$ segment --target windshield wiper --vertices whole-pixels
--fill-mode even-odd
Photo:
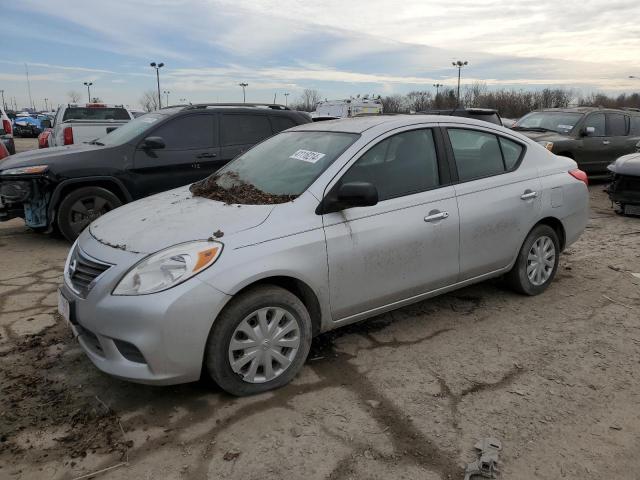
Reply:
[[[554,132],[558,133],[555,130],[549,129],[542,127],[529,127],[515,126],[511,128],[514,130],[534,131],[541,132]]]

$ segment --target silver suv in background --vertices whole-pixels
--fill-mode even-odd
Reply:
[[[587,178],[572,159],[558,157],[523,135],[489,123],[460,117],[416,115],[351,119],[300,125],[261,142],[204,180],[123,206],[94,221],[78,238],[67,259],[58,310],[68,320],[86,354],[98,368],[117,377],[143,383],[168,384],[198,380],[203,372],[232,394],[244,396],[286,385],[303,366],[314,335],[470,284],[502,275],[517,292],[535,296],[548,288],[556,273],[560,252],[578,239],[586,225],[588,212]]]

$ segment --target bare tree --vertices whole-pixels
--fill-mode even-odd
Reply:
[[[152,90],[144,92],[140,100],[140,104],[146,112],[150,112],[158,109],[158,97],[156,92]]]
[[[406,109],[404,106],[405,100],[403,96],[398,94],[382,97],[381,99],[383,107],[383,112],[386,114],[405,113]]]
[[[427,110],[431,107],[432,103],[432,93],[425,91],[412,91],[407,94],[406,97],[409,111],[418,112]]]
[[[299,98],[298,102],[291,106],[297,110],[309,112],[314,111],[317,103],[321,101],[321,96],[319,91],[315,89],[305,89]]]
[[[80,100],[81,96],[81,95],[78,91],[74,90],[72,90],[67,93],[71,103],[76,103]]]

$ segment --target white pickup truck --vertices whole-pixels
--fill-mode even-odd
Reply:
[[[48,146],[51,147],[88,142],[103,136],[134,118],[131,112],[126,108],[120,105],[108,105],[100,103],[89,103],[84,105],[74,104],[61,105],[58,109],[52,126],[52,130],[48,137]]]

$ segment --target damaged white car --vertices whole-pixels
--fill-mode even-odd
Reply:
[[[587,222],[588,204],[587,178],[572,159],[557,157],[530,139],[499,126],[460,117],[426,116],[394,116],[341,120],[294,127],[259,144],[204,181],[125,205],[99,218],[84,231],[73,246],[65,266],[65,281],[60,291],[59,311],[69,322],[87,355],[98,368],[114,376],[142,383],[170,384],[197,380],[208,374],[225,390],[236,395],[254,394],[287,384],[303,366],[314,335],[486,279],[503,275],[517,291],[530,295],[542,293],[553,280],[561,251],[579,238]]]

